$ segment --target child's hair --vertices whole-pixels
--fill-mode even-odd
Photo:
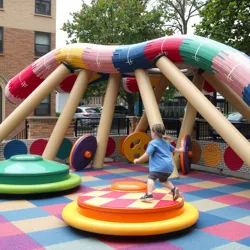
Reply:
[[[152,131],[155,132],[158,137],[171,142],[173,141],[173,138],[170,136],[166,134],[166,130],[164,126],[165,125],[159,124],[154,124],[152,127]]]

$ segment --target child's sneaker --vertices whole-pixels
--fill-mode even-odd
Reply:
[[[151,193],[150,195],[146,193],[143,197],[140,198],[141,201],[152,201],[153,200],[153,196]]]
[[[179,188],[174,187],[171,191],[172,191],[173,197],[173,199],[174,201],[178,199],[180,195],[180,193]]]

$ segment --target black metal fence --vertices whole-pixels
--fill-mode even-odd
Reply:
[[[96,135],[98,126],[99,126],[100,118],[77,118],[75,122],[75,136],[78,137],[84,134],[89,134]],[[130,122],[129,118],[123,117],[114,117],[112,123],[111,132],[110,130],[110,135],[128,135],[129,133]]]
[[[193,136],[198,140],[221,141],[225,141],[221,137],[216,131],[216,130],[212,128],[208,122],[203,119],[197,119],[195,122]],[[89,119],[83,118],[85,119],[76,119],[75,128],[75,136],[79,137],[84,134],[90,134],[97,135],[97,128],[99,124],[100,118],[87,118]],[[112,126],[110,134],[113,135],[128,135],[129,131],[130,123],[129,118],[123,117],[115,117],[113,119]],[[181,124],[181,119],[175,118],[163,118],[164,124],[167,130],[167,134],[173,137],[178,137],[180,132]],[[250,139],[250,123],[246,123],[234,122],[233,125],[248,139]],[[149,133],[149,128],[147,128],[146,132]]]

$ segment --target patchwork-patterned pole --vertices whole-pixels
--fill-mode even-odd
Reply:
[[[240,158],[250,167],[250,159],[249,155],[250,149],[250,143],[217,109],[193,84],[185,75],[181,73],[177,67],[164,55],[160,55],[155,60],[155,64],[161,71],[170,81],[186,98],[191,104],[207,121],[222,137]]]
[[[56,70],[51,73],[33,92],[14,110],[0,125],[0,142],[2,142],[20,123],[24,121],[27,116],[56,88],[57,84],[58,85],[70,74],[70,70],[67,66],[62,63],[62,64],[57,67]]]
[[[203,78],[208,81],[211,86],[225,98],[228,102],[232,104],[235,109],[242,114],[244,118],[246,118],[250,123],[250,108],[236,92],[232,90],[229,86],[225,84],[221,81],[214,77],[211,73],[205,72],[203,73],[202,74]]]
[[[118,94],[118,90],[120,85],[120,81],[121,75],[119,74],[110,74],[109,78],[103,105],[103,109],[101,114],[100,123],[98,129],[96,138],[97,140],[97,150],[94,157],[92,164],[93,169],[94,168],[103,168],[103,165],[106,152],[107,148],[108,140],[112,124],[112,123],[115,107],[116,102]]]
[[[169,81],[162,75],[158,83],[155,87],[154,92],[157,103],[159,103],[168,85]],[[145,132],[148,126],[148,121],[147,117],[146,112],[144,112],[137,126],[136,127],[134,132]]]
[[[84,69],[80,71],[67,100],[67,101],[59,118],[54,128],[46,147],[43,153],[43,158],[47,160],[54,160],[66,133],[68,128],[69,127],[75,112],[80,101],[87,87],[90,77],[94,73]]]
[[[181,145],[181,143],[182,137],[186,134],[187,134],[191,135],[195,121],[197,113],[197,110],[192,106],[190,102],[188,102],[186,108],[186,112],[185,112],[181,127],[176,146],[178,149]],[[197,72],[195,72],[194,75],[193,84],[198,88],[201,92],[204,86],[204,80],[202,76]],[[180,153],[176,152],[173,158],[176,166],[178,170],[180,166],[180,159],[179,157]]]

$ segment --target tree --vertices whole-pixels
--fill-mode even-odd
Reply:
[[[164,11],[164,17],[166,24],[167,27],[172,29],[174,32],[178,31],[182,34],[187,34],[188,28],[188,24],[191,18],[199,15],[200,10],[206,5],[208,1],[202,0],[160,0],[159,3],[160,8]]]
[[[147,9],[149,1],[127,0],[92,0],[90,7],[84,3],[82,5],[82,10],[71,14],[73,18],[72,22],[68,21],[64,24],[62,29],[68,33],[69,42],[73,43],[78,42],[82,42],[107,45],[133,44],[160,37],[170,33],[168,30],[164,29],[162,18],[161,20],[162,11],[156,8]],[[127,93],[120,89],[119,95],[127,101],[129,109],[129,114],[134,114],[135,94]],[[91,89],[87,89],[87,91],[91,91]]]
[[[200,15],[202,20],[199,24],[195,26],[196,29],[195,34],[210,38],[226,44],[235,48],[249,55],[250,53],[250,46],[249,48],[250,40],[250,4],[249,0],[229,0],[225,1],[219,0],[213,0],[202,10]]]

